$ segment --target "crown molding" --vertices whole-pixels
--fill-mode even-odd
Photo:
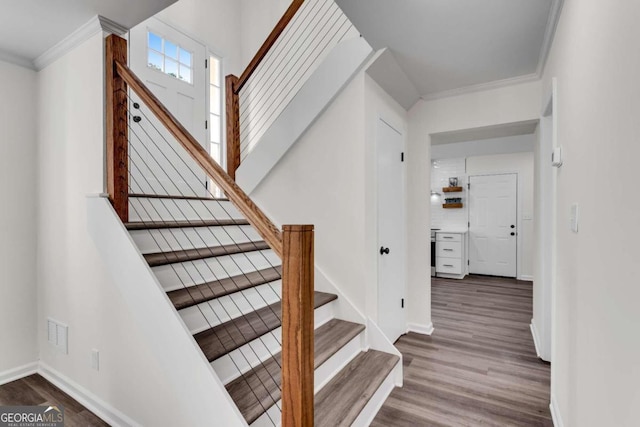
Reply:
[[[35,67],[32,61],[27,58],[7,52],[0,50],[0,61],[2,61],[25,68],[30,69],[36,71]]]
[[[470,93],[500,88],[535,81],[541,79],[551,48],[559,21],[564,1],[565,0],[552,0],[551,6],[537,65],[535,73],[499,80],[456,88],[452,89],[428,94],[420,98],[426,101],[462,95]]]
[[[536,73],[533,73],[525,75],[473,85],[427,94],[421,98],[426,101],[450,97],[462,95],[470,93],[484,91],[509,86],[526,83],[539,80],[541,76]]]
[[[543,74],[551,48],[559,21],[564,1],[565,0],[552,0],[551,7],[546,27],[536,72],[540,77]]]
[[[96,34],[103,32],[120,35],[124,35],[128,32],[127,28],[107,18],[96,15],[64,39],[33,60],[32,68],[40,71]]]

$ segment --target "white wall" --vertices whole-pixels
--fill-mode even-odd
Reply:
[[[637,142],[640,131],[640,82],[638,75],[640,60],[638,53],[640,3],[618,0],[607,2],[566,0],[543,79],[544,94],[549,90],[552,77],[557,77],[558,143],[563,147],[564,163],[557,176],[557,272],[554,302],[552,373],[552,399],[564,426],[637,426],[640,418],[640,340],[637,335],[640,324],[640,272],[637,268],[640,236],[640,202],[635,193],[640,146]],[[579,233],[573,233],[569,226],[570,207],[574,202],[579,205]]]
[[[41,361],[104,402],[142,425],[180,425],[187,413],[167,385],[166,378],[149,349],[144,336],[137,330],[128,308],[112,282],[88,233],[85,195],[103,192],[104,149],[103,40],[99,33],[38,73],[39,98],[37,112],[40,118],[38,128],[38,249],[37,253],[38,297],[37,325]],[[46,321],[49,317],[69,325],[69,355],[59,353],[47,343]],[[90,357],[92,348],[100,350],[100,371],[91,370]]]
[[[35,272],[36,250],[36,180],[37,174],[36,151],[36,125],[37,118],[36,101],[36,72],[0,61],[0,148],[0,181],[3,185],[0,215],[0,338],[2,342],[0,354],[0,382],[6,372],[37,361],[36,322],[36,276]]]
[[[239,36],[241,47],[241,63],[246,67],[257,52],[261,46],[291,3],[291,0],[240,0],[241,22],[241,30]]]
[[[283,157],[251,194],[252,199],[278,224],[302,224],[307,223],[315,225],[315,251],[316,265],[337,285],[359,310],[365,311],[366,295],[363,291],[365,282],[365,227],[364,220],[365,198],[365,169],[364,152],[365,130],[364,97],[364,76],[359,73],[302,137]]]
[[[180,0],[157,14],[156,17],[207,45],[215,53],[223,58],[224,74],[235,74],[239,77],[290,4],[290,0]]]
[[[244,69],[246,65],[242,51],[241,30],[241,5],[237,0],[180,0],[154,16],[197,40],[203,43],[217,55],[223,58],[223,69],[224,75],[231,74],[239,75]]]
[[[421,100],[409,111],[409,138],[407,150],[408,184],[408,216],[407,220],[408,232],[408,279],[409,287],[414,289],[424,287],[428,296],[431,292],[430,285],[431,281],[429,264],[426,260],[430,259],[429,231],[431,223],[430,213],[431,205],[429,192],[424,190],[431,188],[431,149],[430,134],[504,124],[538,119],[540,112],[540,82],[528,83],[446,98],[427,101]],[[423,308],[430,320],[430,295]]]
[[[535,246],[534,219],[534,153],[523,153],[483,156],[476,156],[467,158],[467,176],[508,173],[518,173],[518,216],[517,220],[518,240],[517,274],[520,280],[533,280],[533,261]]]
[[[521,135],[462,142],[432,145],[431,150],[431,155],[432,159],[438,159],[462,157],[497,154],[502,154],[526,152],[533,152],[536,141],[533,134]]]
[[[384,117],[401,129],[406,129],[406,112],[363,72],[359,72],[318,119],[285,155],[250,195],[277,224],[294,223],[315,223],[315,250],[316,264],[359,310],[374,319],[377,317],[377,226],[375,188],[374,148],[375,126],[379,116]],[[422,302],[429,296],[422,292]]]

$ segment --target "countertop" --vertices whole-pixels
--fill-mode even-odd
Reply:
[[[443,228],[443,229],[435,231],[436,233],[440,233],[459,234],[466,234],[468,231],[468,229],[459,229],[447,228]]]

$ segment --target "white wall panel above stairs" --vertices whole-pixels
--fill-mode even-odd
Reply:
[[[322,113],[347,84],[373,53],[372,49],[362,37],[358,37],[345,40],[339,43],[327,56],[283,110],[276,120],[272,123],[242,162],[236,173],[236,180],[239,185],[246,193],[250,194],[277,163]]]

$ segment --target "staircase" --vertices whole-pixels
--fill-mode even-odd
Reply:
[[[279,425],[281,400],[281,267],[279,259],[249,223],[227,199],[132,194],[129,198],[130,221],[124,224],[133,240],[203,353],[222,382],[248,424],[258,426]],[[393,381],[391,374],[399,360],[398,356],[366,348],[365,325],[337,319],[334,312],[337,295],[315,291],[314,300],[315,426],[348,426],[365,424],[383,401],[372,399],[384,381]]]
[[[223,170],[200,144],[127,66],[127,41],[112,35],[106,39],[106,67],[107,187],[110,205],[96,199],[89,203],[91,231],[113,276],[155,349],[164,369],[169,371],[184,401],[207,395],[192,411],[194,425],[210,425],[210,413],[222,418],[216,421],[225,425],[282,426],[367,426],[393,388],[400,383],[401,366],[399,354],[377,328],[340,295],[340,289],[332,284],[316,289],[312,225],[285,225],[279,229],[235,182],[234,175],[240,163],[242,118],[255,115],[243,112],[265,85],[277,92],[293,93],[288,87],[259,84],[265,72],[259,67],[273,46],[287,52],[287,42],[276,43],[281,33],[287,33],[285,40],[299,40],[296,28],[306,32],[308,21],[332,37],[309,33],[304,39],[328,41],[298,57],[299,63],[262,63],[262,68],[290,67],[290,81],[299,82],[297,69],[308,70],[311,63],[319,64],[334,45],[355,30],[331,0],[294,1],[242,76],[227,76],[227,171]],[[272,108],[259,103],[257,108],[268,111]],[[213,197],[223,193],[227,198]]]

